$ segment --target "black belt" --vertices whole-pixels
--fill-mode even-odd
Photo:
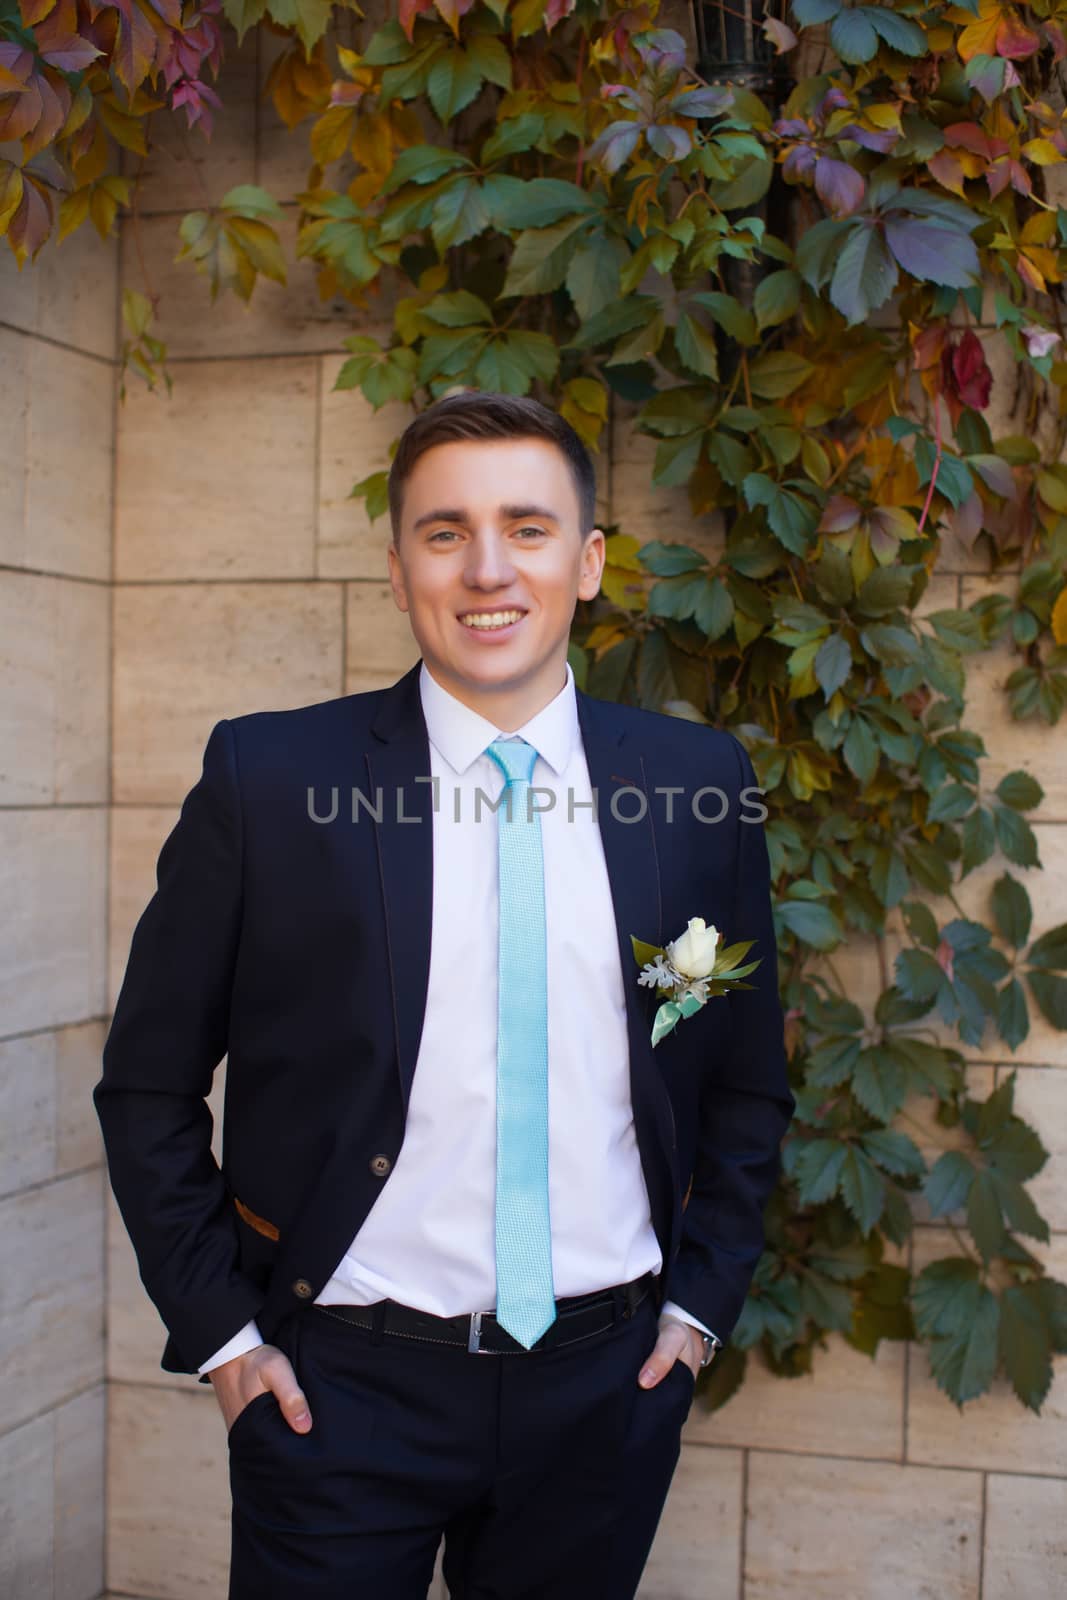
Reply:
[[[326,1305],[315,1304],[309,1309],[374,1331],[378,1335],[384,1332],[410,1339],[465,1348],[468,1353],[525,1354],[561,1347],[609,1330],[620,1318],[629,1319],[657,1281],[651,1270],[634,1281],[585,1295],[556,1300],[557,1317],[529,1350],[497,1323],[495,1311],[484,1311],[444,1318],[388,1299],[367,1305],[346,1304]]]

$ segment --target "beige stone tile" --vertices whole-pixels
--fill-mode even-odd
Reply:
[[[225,1593],[230,1556],[230,1500],[224,1423],[212,1390],[189,1377],[187,1391],[115,1382],[109,1385],[109,1426],[107,1582],[121,1593],[185,1600],[191,1595],[220,1596]]]
[[[178,807],[146,808],[120,806],[113,808],[111,822],[110,891],[109,908],[109,984],[108,1013],[113,1011],[129,956],[132,936],[136,923],[156,888],[156,864],[161,847],[178,818]]]
[[[54,1536],[54,1600],[94,1600],[103,1588],[105,1459],[106,1449],[106,1390],[102,1383],[62,1404],[55,1412]]]
[[[185,1381],[161,1370],[160,1362],[167,1336],[167,1329],[140,1279],[135,1253],[114,1195],[108,1185],[107,1204],[107,1375],[109,1379],[141,1384],[174,1384]]]
[[[1005,1376],[997,1376],[989,1393],[966,1403],[961,1412],[934,1383],[925,1347],[915,1343],[909,1353],[907,1460],[913,1463],[1067,1477],[1067,1361],[1055,1359],[1052,1383],[1039,1415],[1022,1406]],[[917,1228],[914,1238],[913,1272],[916,1277],[931,1260],[961,1254],[955,1238],[943,1228]],[[1023,1243],[1059,1281],[1067,1280],[1067,1238],[1057,1234],[1048,1245],[1026,1238]]]
[[[54,799],[55,691],[55,580],[15,571],[0,571],[0,681],[4,685],[0,703],[0,804],[13,805],[40,803]]]
[[[0,571],[0,679],[5,689],[0,701],[0,804],[15,805],[48,802],[101,802],[107,799],[107,728],[109,673],[110,598],[106,586],[13,571]]]
[[[55,1035],[56,1063],[56,1123],[55,1136],[56,1170],[59,1174],[102,1163],[104,1155],[99,1122],[92,1099],[92,1089],[101,1074],[101,1054],[105,1033],[102,1019],[95,1019],[84,1024],[59,1030]]]
[[[176,396],[181,383],[193,381],[181,364],[181,358],[239,356],[260,357],[339,350],[349,333],[386,327],[390,303],[384,295],[368,295],[366,308],[360,309],[339,295],[322,300],[313,262],[296,259],[297,208],[287,206],[285,218],[275,223],[286,262],[287,283],[283,285],[260,277],[248,303],[229,293],[212,302],[208,277],[196,271],[190,260],[176,260],[181,247],[178,216],[144,217],[140,226],[141,252],[153,294],[158,297],[154,334],[166,344]],[[143,291],[145,282],[131,229],[125,229],[123,241],[123,284]]]
[[[204,79],[222,98],[223,108],[215,113],[211,136],[206,136],[199,125],[189,130],[184,110],[173,112],[167,107],[150,117],[148,137],[149,151],[147,159],[123,151],[124,173],[138,179],[138,207],[143,214],[192,210],[218,203],[234,185],[255,183],[256,61],[256,29],[250,30],[239,45],[228,39],[225,62],[217,82],[207,73]],[[127,276],[126,286],[144,287]],[[132,231],[132,222],[124,219],[123,230]]]
[[[346,357],[328,357],[321,360],[322,392],[318,535],[318,572],[321,577],[388,579],[386,552],[391,537],[388,513],[372,522],[367,515],[363,501],[349,498],[353,485],[372,473],[389,467],[389,449],[412,417],[410,408],[395,403],[375,411],[358,390],[335,391],[334,384]]]
[[[27,565],[24,531],[26,471],[26,448],[29,402],[29,362],[32,342],[22,333],[0,326],[0,417],[6,447],[0,453],[0,504],[4,509],[0,521],[0,563]],[[6,247],[0,254],[4,273],[8,270],[6,262],[14,262]],[[32,274],[32,269],[27,268],[23,275]]]
[[[706,1411],[698,1391],[684,1431],[687,1442],[795,1451],[807,1454],[841,1453],[899,1461],[903,1451],[904,1377],[905,1351],[903,1343],[881,1340],[874,1359],[850,1346],[838,1333],[826,1335],[827,1349],[815,1352],[813,1372],[787,1381],[775,1376],[758,1351],[750,1351],[743,1385],[725,1406],[713,1412]]]
[[[932,574],[924,592],[914,610],[913,615],[917,618],[924,618],[935,612],[948,609],[957,609],[959,601],[959,578],[953,574],[937,571]]]
[[[397,609],[389,583],[364,582],[346,584],[347,624],[347,650],[346,693],[357,693],[388,686],[419,660],[420,651],[410,629],[406,613]]]
[[[200,776],[205,746],[215,721],[258,710],[292,708],[332,698],[342,692],[342,586],[323,583],[265,583],[126,586],[116,590],[113,791],[115,801],[143,804],[179,803]]]
[[[54,1417],[46,1415],[12,1428],[0,1436],[0,1576],[4,1584],[5,1600],[40,1600],[53,1595],[52,1576]]]
[[[1050,1157],[1045,1166],[1026,1186],[1032,1199],[1053,1230],[1067,1233],[1067,1072],[1062,1067],[1024,1067],[1018,1067],[1014,1095],[1014,1110],[1037,1131]],[[1012,1062],[999,1070],[998,1076],[1001,1082],[1016,1068]]]
[[[0,1010],[6,1032],[24,1032],[77,1021],[103,1013],[105,968],[107,817],[103,807],[53,811],[42,809],[0,811],[0,903],[9,909],[6,927],[8,954],[0,974]]]
[[[1015,720],[1011,715],[1009,698],[1004,686],[1009,675],[1024,663],[1007,642],[967,657],[968,722],[982,734],[987,753],[981,765],[982,789],[990,800],[1004,775],[1014,770],[1026,770],[1040,782],[1046,796],[1037,812],[1028,814],[1030,821],[1037,817],[1067,821],[1067,740],[1062,725],[1053,729],[1040,720]],[[966,608],[985,595],[1000,593],[1013,597],[1017,591],[1017,579],[1003,573],[997,578],[964,577],[962,584],[962,606]]]
[[[0,1042],[0,1193],[11,1195],[31,1184],[43,1183],[54,1174],[55,1160],[56,1036],[50,1033],[39,1033]]]
[[[743,1458],[742,1451],[693,1447],[684,1445],[637,1594],[639,1600],[736,1600],[738,1593],[743,1492]]]
[[[36,329],[39,277],[38,267],[26,262],[20,271],[13,254],[6,244],[0,255],[0,319],[4,324],[30,332]]]
[[[86,223],[57,245],[54,235],[45,246],[33,269],[39,277],[37,332],[60,343],[112,360],[116,358],[117,285],[119,258],[119,232],[103,241],[92,224]]]
[[[988,1479],[982,1600],[1045,1600],[1062,1591],[1067,1578],[1067,1481],[994,1473]]]
[[[111,592],[103,585],[54,580],[55,627],[55,798],[58,803],[106,803],[108,796],[109,699],[110,695]]]
[[[144,390],[131,392],[119,420],[116,524],[116,576],[120,580],[195,578],[289,578],[311,576],[314,570],[314,523],[316,371],[314,361],[281,359],[240,362],[200,362],[183,368],[170,401]]]
[[[102,1168],[51,1183],[0,1202],[0,1415],[12,1426],[103,1379],[104,1370],[104,1216]]]
[[[936,1471],[887,1463],[807,1457],[802,1474],[794,1457],[754,1451],[750,1458],[743,1593],[748,1600],[903,1600],[979,1600],[982,1479],[978,1472]]]
[[[27,428],[27,482],[24,536],[14,558],[17,564],[47,571],[106,580],[110,576],[112,503],[111,488],[114,423],[115,370],[102,360],[34,340],[29,365],[30,403]]]

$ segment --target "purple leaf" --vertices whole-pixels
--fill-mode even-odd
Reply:
[[[847,163],[821,156],[815,164],[815,188],[821,199],[834,216],[840,217],[850,215],[861,206],[867,189],[862,175]]]
[[[970,237],[955,227],[932,217],[916,218],[896,215],[885,218],[885,237],[896,262],[915,278],[948,287],[967,288],[977,281],[980,269],[976,248]]]

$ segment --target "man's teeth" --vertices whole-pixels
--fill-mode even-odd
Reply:
[[[477,628],[488,628],[504,626],[520,619],[523,614],[520,610],[499,612],[466,614],[459,619],[466,625]]]

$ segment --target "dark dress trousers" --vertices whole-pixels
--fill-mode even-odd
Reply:
[[[238,1415],[229,1437],[235,1516],[231,1599],[358,1596],[360,1579],[396,1600],[424,1597],[442,1531],[450,1593],[472,1600],[623,1600],[633,1594],[667,1490],[694,1381],[682,1361],[650,1392],[635,1382],[668,1296],[726,1340],[737,1320],[764,1243],[763,1211],[779,1172],[779,1146],[796,1105],[787,1080],[766,845],[754,772],[742,744],[730,733],[577,693],[578,713],[613,897],[627,1009],[634,1128],[664,1268],[637,1312],[584,1344],[500,1357],[406,1341],[346,1323],[311,1303],[351,1244],[398,1158],[423,1020],[430,952],[433,827],[429,752],[415,666],[391,687],[299,708],[220,720],[211,732],[199,777],[158,857],[158,887],[137,925],[94,1093],[114,1192],[147,1290],[168,1330],[161,1368],[191,1374],[254,1316],[264,1338],[287,1351],[310,1402],[313,1430],[296,1436],[268,1392]],[[665,945],[696,915],[719,928],[725,943],[754,939],[752,988],[710,1002],[652,1049],[655,992],[639,984],[629,935]],[[221,1059],[227,1058],[221,1169],[213,1157],[207,1095]],[[269,1219],[274,1238],[246,1218]]]

